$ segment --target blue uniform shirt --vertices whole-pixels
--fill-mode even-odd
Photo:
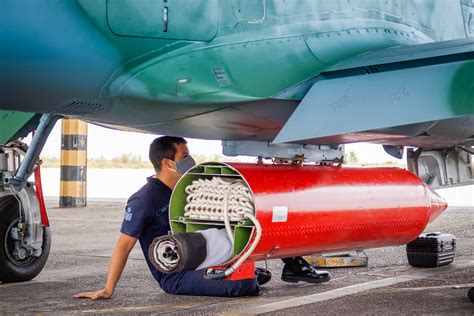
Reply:
[[[140,244],[148,266],[153,276],[158,282],[163,278],[164,274],[158,271],[151,263],[148,254],[148,250],[151,243],[155,237],[166,235],[170,230],[168,208],[172,190],[159,180],[153,177],[149,177],[146,184],[134,194],[129,199],[125,208],[124,219],[121,228],[121,233],[138,238]]]
[[[121,233],[138,238],[144,255],[149,268],[153,276],[158,282],[164,291],[171,294],[210,296],[218,296],[235,297],[247,295],[259,295],[259,287],[255,279],[251,279],[232,281],[213,280],[205,278],[205,269],[190,271],[183,271],[165,274],[158,271],[151,263],[148,254],[149,247],[155,237],[166,235],[170,231],[169,220],[169,201],[171,196],[172,190],[159,180],[150,176],[147,183],[128,200],[121,229]]]

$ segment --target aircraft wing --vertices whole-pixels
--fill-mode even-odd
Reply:
[[[443,122],[453,128],[449,121],[454,119],[457,126],[453,133],[464,133],[467,141],[474,141],[474,38],[432,43],[406,47],[395,47],[360,55],[333,66],[320,75],[288,90],[278,97],[298,94],[309,88],[303,99],[274,140],[274,143],[292,142],[325,143],[341,143],[378,140],[382,143],[390,139],[392,144],[400,137],[401,144],[406,137],[429,136],[429,129],[438,123]]]

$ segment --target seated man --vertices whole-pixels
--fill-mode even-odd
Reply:
[[[170,230],[168,208],[172,190],[182,174],[193,166],[194,162],[189,153],[186,140],[177,137],[163,136],[154,140],[150,146],[149,157],[157,174],[147,179],[147,183],[128,199],[120,235],[110,260],[107,279],[105,283],[104,289],[94,292],[87,292],[76,294],[74,298],[86,298],[97,299],[110,298],[113,294],[131,251],[138,239],[151,273],[165,292],[172,294],[211,296],[253,296],[259,294],[259,285],[270,281],[270,274],[264,269],[256,269],[256,279],[249,279],[236,281],[220,280],[213,280],[205,278],[205,269],[172,273],[161,273],[151,264],[148,253],[149,246],[155,237],[166,235]],[[319,273],[300,257],[286,259],[282,279],[291,282],[305,281],[310,282],[323,282],[329,280],[329,273]]]

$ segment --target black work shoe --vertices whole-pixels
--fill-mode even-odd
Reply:
[[[301,257],[296,257],[289,260],[285,258],[285,264],[282,273],[281,279],[286,282],[296,283],[300,281],[304,282],[313,283],[320,283],[329,281],[331,277],[329,272],[325,271],[318,271],[311,266],[308,262]]]
[[[271,280],[271,276],[272,276],[270,271],[266,269],[260,268],[256,268],[255,271],[256,278],[259,285],[260,286],[267,283]]]

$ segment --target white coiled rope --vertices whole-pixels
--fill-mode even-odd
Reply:
[[[185,217],[196,219],[209,220],[224,220],[224,216],[229,216],[229,220],[232,222],[243,220],[246,213],[255,214],[252,195],[248,187],[240,180],[229,181],[219,177],[215,177],[211,179],[202,179],[196,180],[186,187],[185,191],[187,195],[187,204],[185,207]],[[228,194],[227,212],[224,212],[226,194]]]
[[[220,274],[215,274],[213,278],[220,278],[228,276],[240,266],[251,254],[257,245],[261,237],[262,231],[259,223],[255,216],[255,208],[252,194],[249,189],[242,180],[228,180],[221,177],[214,177],[211,179],[199,179],[194,181],[184,189],[187,195],[187,204],[185,207],[185,217],[202,220],[224,221],[227,234],[233,246],[234,244],[234,237],[230,222],[236,222],[248,219],[252,221],[256,229],[256,235],[252,244],[244,254],[230,267]]]

